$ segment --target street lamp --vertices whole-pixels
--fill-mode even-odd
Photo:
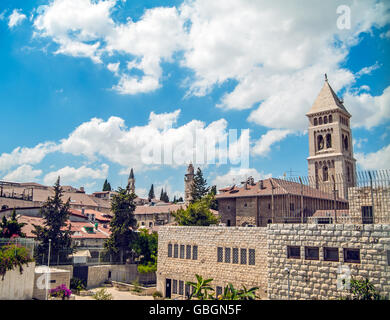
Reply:
[[[288,300],[290,300],[290,270],[287,266],[284,270],[287,274],[288,284]]]
[[[51,246],[51,239],[49,239],[48,257],[47,268],[47,274],[45,283],[46,287],[46,300],[48,300],[48,292],[49,282],[50,266],[50,262]]]

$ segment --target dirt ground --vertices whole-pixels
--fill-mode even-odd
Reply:
[[[153,296],[142,296],[136,295],[129,291],[118,291],[116,288],[112,287],[109,287],[105,288],[107,293],[110,293],[112,296],[112,300],[153,300]],[[75,295],[75,300],[96,300],[91,296],[81,296]],[[97,288],[90,290],[94,292],[102,288]]]

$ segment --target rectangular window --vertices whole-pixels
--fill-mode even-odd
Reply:
[[[233,264],[238,264],[238,248],[233,248],[233,258],[232,260]]]
[[[223,249],[222,247],[218,247],[217,250],[217,262],[223,262]]]
[[[325,247],[323,248],[324,252],[324,260],[327,261],[339,261],[339,249],[337,248]]]
[[[219,295],[222,295],[222,287],[218,286],[216,288],[216,297],[218,298]]]
[[[178,258],[178,244],[174,244],[174,258]]]
[[[191,293],[191,288],[189,284],[185,284],[185,295],[188,299],[190,297]]]
[[[249,249],[249,265],[255,265],[255,249]]]
[[[361,207],[362,219],[362,223],[365,224],[372,224],[373,222],[373,215],[372,206],[363,206]]]
[[[191,259],[191,245],[186,245],[186,259]]]
[[[298,246],[287,246],[287,257],[291,259],[300,259],[300,247]]]
[[[319,260],[319,248],[317,247],[305,247],[305,259],[308,260]]]
[[[230,263],[231,261],[231,248],[225,248],[225,263]]]
[[[193,255],[192,259],[195,260],[199,259],[198,258],[198,246],[194,245],[193,248]]]
[[[172,292],[173,294],[177,294],[177,280],[173,280],[172,287]]]
[[[360,249],[356,249],[344,248],[343,252],[344,254],[344,262],[356,263],[360,263]]]
[[[180,280],[179,281],[179,295],[183,295],[184,293],[184,282]]]
[[[180,259],[184,259],[185,255],[185,246],[184,245],[180,245]]]
[[[240,263],[243,264],[247,264],[247,249],[241,249],[240,255],[241,259]]]
[[[172,244],[168,244],[168,257],[172,257]]]

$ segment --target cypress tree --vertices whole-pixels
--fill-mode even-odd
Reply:
[[[192,202],[194,202],[201,199],[206,195],[207,195],[209,191],[209,187],[207,187],[207,183],[206,179],[204,179],[203,175],[202,170],[198,167],[197,171],[194,177],[194,182],[192,186],[192,193],[191,191],[192,198]]]
[[[148,196],[148,200],[150,201],[155,198],[154,187],[152,183]]]

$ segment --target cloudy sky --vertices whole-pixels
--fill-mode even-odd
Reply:
[[[201,165],[208,181],[221,187],[251,175],[258,179],[262,177],[288,175],[307,175],[308,138],[306,114],[321,89],[326,72],[333,88],[343,98],[352,118],[355,157],[360,170],[390,168],[390,28],[390,1],[364,1],[198,0],[189,1],[149,0],[140,1],[110,0],[0,0],[0,104],[1,108],[0,179],[14,181],[32,181],[51,185],[59,174],[63,183],[78,187],[83,186],[90,192],[100,190],[106,177],[113,187],[126,185],[129,168],[134,167],[138,194],[145,195],[153,182],[158,191],[163,185],[171,196],[183,192],[184,163],[191,158],[190,145],[195,131],[207,140],[215,136],[226,136],[230,129],[249,129],[250,139],[249,168],[243,168],[235,163]],[[163,165],[144,162],[143,152],[162,141],[173,146],[173,154],[180,154],[183,163],[174,162]]]

